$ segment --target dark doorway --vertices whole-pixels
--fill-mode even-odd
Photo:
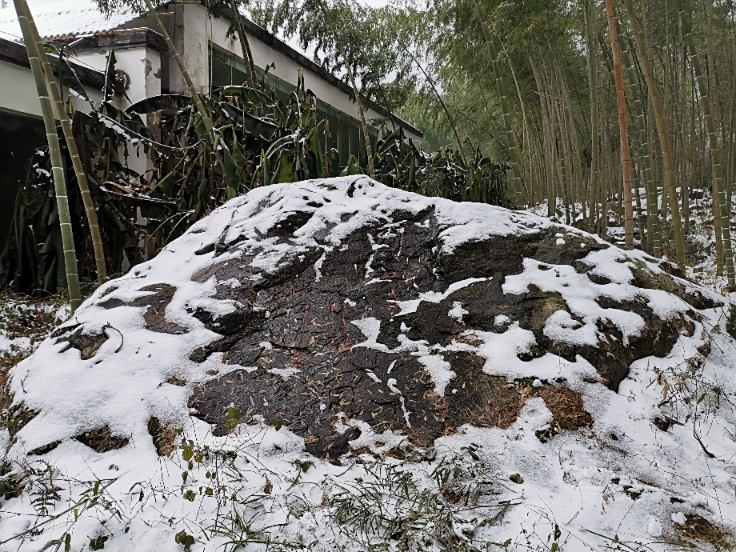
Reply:
[[[0,168],[0,227],[0,252],[3,248],[7,239],[17,194],[28,174],[29,164],[34,150],[45,143],[44,129],[41,119],[29,116],[0,111]]]

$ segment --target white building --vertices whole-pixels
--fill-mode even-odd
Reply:
[[[93,0],[28,0],[40,33],[46,41],[74,46],[68,55],[75,61],[78,74],[93,101],[101,101],[105,69],[109,52],[114,51],[118,69],[124,73],[125,94],[117,99],[120,108],[160,94],[187,94],[182,76],[150,14],[118,11],[105,18],[97,9]],[[18,183],[25,178],[23,162],[45,140],[39,118],[40,109],[12,1],[0,0],[0,32],[0,164],[4,169],[0,174],[0,245],[5,237],[4,221],[9,220]],[[357,105],[353,100],[351,88],[307,57],[245,18],[244,25],[256,69],[268,68],[269,78],[276,91],[287,92],[295,87],[301,70],[305,84],[318,98],[319,116],[329,120],[334,142],[344,162],[350,154],[360,154],[361,133]],[[210,16],[201,0],[177,0],[159,8],[159,12],[197,87],[202,93],[208,93],[212,87],[242,83],[246,72],[237,37],[227,37],[231,21]],[[388,126],[401,126],[408,137],[417,138],[422,135],[416,128],[372,102],[367,102],[367,119],[377,125],[382,121]],[[141,172],[147,170],[145,161],[132,158],[130,167]],[[82,110],[89,108],[74,98],[75,107]]]

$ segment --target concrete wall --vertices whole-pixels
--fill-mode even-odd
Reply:
[[[162,61],[159,53],[143,46],[115,50],[117,68],[125,72],[130,78],[130,84],[125,97],[116,99],[115,104],[120,109],[124,109],[133,103],[161,94],[162,90]],[[34,81],[30,69],[0,60],[0,109],[8,112],[36,117],[41,117],[41,112]],[[142,147],[129,147],[126,155],[120,157],[130,169],[140,174],[152,169],[152,162],[145,154]],[[106,68],[108,52],[82,52],[75,57],[75,61],[103,72]],[[87,113],[91,110],[88,103],[76,97],[72,97],[72,103],[75,109]],[[87,93],[95,104],[99,104],[103,98],[102,91],[86,88]],[[0,148],[6,146],[0,143]]]
[[[161,55],[152,49],[142,46],[115,51],[117,69],[124,71],[130,78],[130,83],[124,98],[120,98],[120,107],[124,109],[147,98],[155,97],[162,93],[162,64]],[[128,168],[140,174],[144,174],[155,169],[152,160],[145,153],[144,148],[140,145],[127,148],[127,156],[121,156]],[[156,114],[149,114],[147,122],[148,126],[155,132],[158,128],[158,120]]]
[[[131,84],[126,94],[131,103],[136,103],[144,99],[160,95],[162,90],[161,74],[162,70],[160,54],[152,49],[141,46],[139,47],[116,51],[117,67],[127,73],[131,79]]]
[[[115,50],[116,68],[126,73],[130,78],[130,85],[126,92],[127,99],[119,102],[118,108],[124,109],[133,103],[162,94],[162,64],[161,55],[156,51],[143,45],[132,47],[121,48]],[[109,51],[100,52],[82,52],[73,58],[79,62],[102,72],[106,70]]]
[[[172,6],[161,16],[184,59],[195,86],[203,93],[209,93],[210,71],[210,42],[242,59],[241,43],[234,37],[228,39],[227,34],[230,25],[228,21],[211,17],[200,3],[185,0]],[[186,87],[176,62],[170,55],[163,56],[149,48],[141,46],[115,50],[119,68],[131,77],[131,85],[127,93],[132,103],[164,92],[186,94]],[[319,99],[356,120],[359,116],[357,105],[344,91],[331,84],[315,71],[302,67],[294,60],[248,34],[255,65],[262,69],[273,64],[271,74],[296,87],[300,68],[303,73],[306,87],[312,90]],[[38,115],[40,112],[30,71],[26,68],[0,61],[0,106],[13,111]],[[81,63],[101,71],[105,69],[107,52],[80,52],[76,59]],[[130,28],[146,26],[154,30],[158,29],[155,21],[137,18],[124,26]],[[365,113],[369,121],[385,118],[369,108]],[[97,102],[103,98],[100,91],[87,90],[90,97]],[[75,107],[88,112],[88,107],[74,99]],[[120,100],[118,107],[124,109],[130,104]]]
[[[0,82],[3,84],[0,87],[0,106],[7,110],[37,116],[41,115],[40,107],[33,79],[30,70],[27,68],[5,62],[0,62]]]
[[[160,53],[150,48],[142,46],[138,46],[115,49],[116,68],[128,75],[130,82],[124,96],[115,98],[114,105],[119,109],[123,110],[136,103],[145,99],[157,96],[162,93],[162,62]],[[153,169],[152,162],[145,153],[142,146],[130,146],[125,152],[121,151],[121,159],[127,167],[139,174],[143,174]],[[99,71],[105,72],[107,66],[109,51],[99,52],[79,52],[75,60]],[[154,127],[158,121],[148,120],[149,126]]]
[[[30,69],[8,62],[0,61],[0,108],[9,111],[41,117],[41,111],[34,81]],[[72,101],[74,108],[84,112],[90,112],[89,104],[73,96]],[[99,102],[102,98],[101,92],[86,88],[87,93],[93,101]]]

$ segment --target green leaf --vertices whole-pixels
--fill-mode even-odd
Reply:
[[[59,62],[58,67],[59,81],[61,88],[65,87],[73,91],[91,105],[93,105],[88,95],[84,86],[78,76],[74,67],[70,64],[65,52],[65,48],[58,50],[55,48],[46,48],[52,53],[58,55]]]
[[[193,458],[194,452],[194,443],[190,440],[184,440],[181,445],[182,451],[182,458],[185,462],[189,462]]]
[[[273,179],[273,183],[285,183],[292,182],[293,170],[293,165],[291,161],[287,155],[283,154],[281,157],[277,166],[277,172]]]
[[[225,184],[227,192],[227,198],[231,199],[237,195],[237,191],[240,187],[242,181],[242,177],[238,166],[232,154],[227,150],[223,150],[223,154],[225,174]]]
[[[360,167],[358,160],[355,156],[351,154],[345,167],[341,172],[341,176],[350,176],[364,174],[365,171]]]
[[[202,118],[199,113],[195,113],[194,118],[194,126],[195,132],[199,138],[208,138],[209,134]]]

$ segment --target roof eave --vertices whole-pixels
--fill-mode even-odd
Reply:
[[[74,42],[74,47],[75,51],[114,49],[122,49],[140,47],[146,47],[163,54],[169,52],[163,36],[149,28],[145,27],[125,29],[117,29],[109,31],[103,31],[86,36],[77,38]],[[73,37],[52,39],[52,42],[66,42]]]
[[[0,60],[9,63],[30,69],[30,64],[25,45],[9,40],[0,37]],[[78,64],[72,61],[67,61],[74,69],[82,84],[96,90],[103,90],[105,83],[105,78],[103,73]],[[58,77],[58,69],[59,63],[58,58],[54,56],[50,56],[50,63],[54,72]]]

